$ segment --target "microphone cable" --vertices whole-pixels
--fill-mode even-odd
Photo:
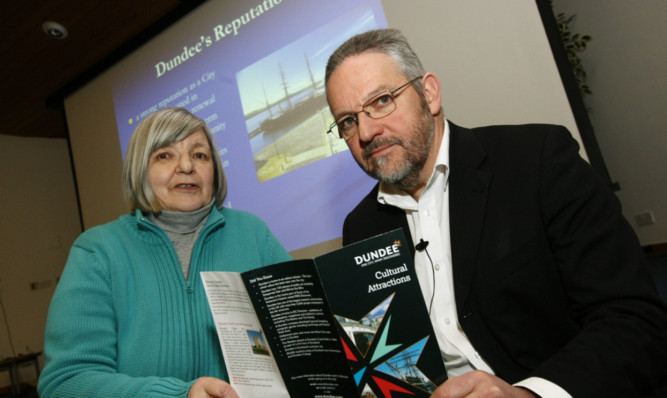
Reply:
[[[428,244],[429,246],[429,241],[424,241],[422,237],[417,245],[415,245],[415,249],[421,252],[421,251],[425,252],[429,260],[431,266],[432,274],[433,285],[432,289],[432,293],[429,305],[428,313],[431,314],[432,306],[434,300],[435,290],[435,271],[434,267],[433,262],[427,249]]]

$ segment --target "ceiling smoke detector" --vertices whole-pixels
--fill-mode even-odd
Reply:
[[[57,39],[64,39],[67,35],[67,29],[59,23],[51,21],[46,21],[42,26],[43,30],[45,34],[52,38]]]

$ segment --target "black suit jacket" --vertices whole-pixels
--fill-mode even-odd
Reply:
[[[549,125],[495,126],[466,130],[450,122],[450,227],[455,295],[460,324],[473,345],[501,378],[511,383],[533,376],[542,377],[559,385],[575,397],[639,397],[648,395],[651,388],[664,374],[667,367],[666,339],[667,312],[656,291],[634,232],[622,216],[619,203],[613,194],[578,154],[578,145],[564,127]],[[343,243],[348,244],[400,227],[404,229],[410,247],[414,248],[404,211],[377,203],[377,185],[346,218],[343,229]]]

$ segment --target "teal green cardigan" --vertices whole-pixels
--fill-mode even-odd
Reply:
[[[175,249],[164,232],[145,218],[139,211],[121,217],[117,220],[84,232],[75,242],[50,305],[45,334],[45,366],[39,380],[38,389],[40,397],[186,397],[193,382],[202,375],[228,380],[215,328],[199,273],[203,271],[225,270],[239,272],[290,259],[289,255],[259,217],[241,211],[214,207],[193,249],[189,281],[184,279]]]

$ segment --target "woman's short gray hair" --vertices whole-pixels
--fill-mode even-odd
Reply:
[[[148,167],[151,154],[158,149],[182,140],[192,133],[201,129],[205,134],[210,147],[214,168],[214,187],[213,192],[216,207],[221,208],[227,192],[227,182],[211,131],[204,121],[183,108],[165,108],[149,115],[139,123],[130,140],[123,165],[122,174],[122,186],[123,194],[133,212],[137,208],[144,212],[159,212],[161,208],[159,202],[148,181]]]
[[[339,46],[329,58],[327,64],[325,72],[325,88],[331,75],[340,65],[344,60],[351,56],[357,55],[366,52],[374,52],[387,54],[393,59],[402,74],[409,80],[425,75],[425,71],[416,53],[413,51],[404,35],[398,29],[377,29],[355,35]],[[422,89],[421,81],[416,81],[413,85],[421,95]]]

